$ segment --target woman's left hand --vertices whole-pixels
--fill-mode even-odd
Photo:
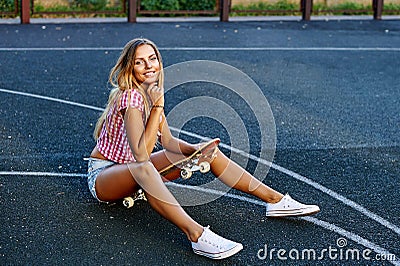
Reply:
[[[154,83],[150,85],[147,91],[148,94],[151,100],[153,105],[164,106],[164,90],[162,87],[158,87],[158,83]]]

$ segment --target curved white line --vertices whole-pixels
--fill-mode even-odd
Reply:
[[[248,158],[262,164],[266,165],[295,179],[313,187],[318,190],[319,190],[335,199],[340,201],[346,205],[360,212],[371,219],[377,222],[391,230],[400,235],[400,227],[396,226],[385,219],[374,213],[357,203],[349,199],[326,187],[308,178],[276,164],[255,156],[247,153],[243,151],[230,146],[220,142],[219,146],[223,147]],[[210,139],[196,134],[181,130],[174,129],[175,130],[188,135],[192,137],[196,137],[201,140],[210,140]],[[173,128],[171,126],[171,131]]]
[[[313,217],[307,216],[309,217],[299,217],[302,219],[341,235],[352,240],[357,243],[362,245],[374,251],[379,254],[390,254],[395,255],[396,259],[400,257],[395,254],[391,253],[387,250],[372,242],[352,232],[346,230],[340,227],[325,221]],[[261,206],[266,206],[266,203],[243,196],[227,193],[211,189],[207,189],[202,187],[186,185],[179,184],[170,182],[166,184],[167,186],[184,188],[217,195],[224,196],[240,200],[246,202]],[[395,265],[400,265],[400,260],[394,261],[388,261]]]
[[[393,231],[400,236],[400,228],[385,219],[374,213],[368,210],[364,207],[353,201],[314,181],[285,168],[268,161],[245,152],[230,146],[223,143],[219,143],[221,147],[229,149],[233,152],[240,154],[258,162],[263,164],[268,165],[272,168],[285,174],[290,176],[295,179],[305,183],[340,201],[346,205],[360,212],[371,219],[379,223],[385,227]],[[15,94],[32,97],[52,101],[63,103],[90,109],[98,111],[103,111],[104,109],[96,107],[58,99],[54,98],[27,93],[2,89],[0,89],[0,92],[10,93]],[[196,134],[170,127],[174,131],[182,133],[192,137],[195,137],[201,140],[208,140],[209,138]]]
[[[374,251],[378,254],[390,254],[395,256],[396,259],[400,257],[394,254],[374,243],[352,232],[346,230],[342,228],[330,223],[313,217],[300,217],[300,218],[330,231],[334,232],[351,240],[361,245]],[[207,193],[216,195],[220,196],[224,196],[242,201],[261,206],[266,206],[266,203],[259,200],[252,199],[247,197],[224,192],[222,191],[195,186],[180,184],[170,182],[165,184],[171,187],[176,187],[198,191],[203,193]],[[66,177],[86,177],[86,174],[63,173],[43,172],[12,172],[0,171],[0,175],[11,175],[16,176],[20,175],[25,176],[46,176],[55,177],[59,176]],[[400,266],[400,260],[394,261],[387,261],[395,265]]]

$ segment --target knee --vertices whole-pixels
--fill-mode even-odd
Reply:
[[[142,178],[149,179],[153,177],[157,176],[158,173],[156,169],[153,164],[149,161],[145,161],[147,162],[137,162],[129,164],[129,166],[128,166],[131,172],[131,173],[135,179],[140,179]]]
[[[211,163],[218,157],[224,156],[224,155],[217,146],[216,148],[215,146],[215,149],[211,155],[211,158],[210,163]]]
[[[138,168],[139,172],[143,174],[144,176],[148,176],[153,175],[157,173],[157,171],[153,164],[149,161],[144,162],[138,163]]]

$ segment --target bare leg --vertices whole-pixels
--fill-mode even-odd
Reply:
[[[106,201],[114,201],[133,194],[138,189],[139,183],[145,192],[149,203],[154,210],[181,229],[187,236],[190,241],[195,242],[199,238],[203,231],[203,227],[192,219],[182,208],[170,192],[165,185],[157,171],[149,161],[142,163],[134,163],[122,165],[115,165],[107,168],[100,173],[96,181],[96,192],[99,199]]]
[[[224,155],[219,149],[216,157],[211,164],[211,170],[215,176],[216,176],[226,185],[257,197],[265,202],[270,203],[276,203],[282,199],[283,195],[264,184],[260,181],[254,177],[244,169]]]
[[[273,203],[268,205],[266,213],[267,217],[276,217],[299,216],[310,215],[321,211],[317,205],[304,205],[294,200],[289,196],[285,197],[280,193],[269,187],[254,177],[244,169],[224,155],[221,151],[217,150],[216,155],[217,155],[211,163],[211,171],[216,176],[226,185],[257,197],[267,203]],[[170,164],[169,160],[170,156],[168,156],[169,152],[164,151],[154,155],[154,159],[155,165],[164,167]],[[179,177],[179,171],[172,176],[172,179]],[[288,208],[290,204],[291,208]]]
[[[224,155],[219,149],[216,157],[211,164],[211,170],[213,174],[219,178],[222,182],[228,186],[239,190],[257,197],[268,203],[276,203],[282,199],[283,195],[264,184],[249,173],[237,164]],[[152,153],[151,159],[155,167],[159,170],[171,164],[171,161],[177,161],[185,157],[184,155],[176,154],[164,150],[153,154]],[[165,181],[172,180],[180,177],[179,170],[169,175],[168,176]]]
[[[185,155],[176,153],[170,152],[166,150],[162,150],[151,154],[151,158],[150,158],[153,164],[156,168],[159,171],[170,165],[174,162],[176,162],[186,157]],[[176,170],[170,173],[166,176],[162,177],[164,181],[171,181],[176,179],[180,177],[180,169],[176,169]]]

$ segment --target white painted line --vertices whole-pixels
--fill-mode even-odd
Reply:
[[[46,172],[32,172],[12,171],[0,171],[0,176],[28,176],[55,177],[86,177],[86,175],[85,174],[73,173],[66,173]]]
[[[342,228],[330,223],[313,217],[300,217],[300,218],[323,228],[336,233],[361,245],[374,251],[378,254],[391,254],[398,258],[400,257],[394,254],[374,243],[352,232],[346,230]],[[235,199],[257,205],[265,207],[267,204],[261,201],[242,196],[228,193],[221,191],[194,186],[174,183],[170,182],[165,184],[168,186],[194,190],[200,192],[207,193],[219,196],[223,196]],[[0,176],[3,175],[3,176],[12,175],[16,176],[20,175],[25,176],[46,176],[55,177],[59,176],[64,177],[86,177],[86,175],[82,174],[61,173],[43,172],[11,172],[1,171]],[[395,265],[400,266],[400,262],[398,261],[387,261]]]
[[[356,51],[360,52],[364,51],[373,52],[400,52],[400,47],[159,47],[159,50],[164,51],[308,51],[312,52],[331,51],[339,51],[343,52],[350,51]],[[30,51],[121,51],[123,47],[25,47],[27,48],[21,47],[16,48],[14,47],[9,48],[5,47],[0,48],[0,52],[7,52]]]
[[[3,92],[13,94],[30,97],[39,99],[51,101],[60,103],[65,104],[81,107],[97,111],[102,111],[105,109],[83,104],[82,104],[70,101],[59,99],[51,97],[28,93],[18,91],[14,91],[0,88],[0,92]]]
[[[123,47],[29,47],[25,48],[21,47],[19,48],[0,48],[1,53],[2,52],[16,52],[23,51],[21,52],[28,51],[34,51],[32,52],[39,51],[113,51],[111,50],[121,51]]]
[[[336,199],[340,201],[346,205],[356,210],[375,221],[392,230],[400,236],[400,228],[374,213],[368,210],[364,207],[351,200],[320,184],[310,179],[285,168],[273,163],[271,167],[296,179],[309,185]]]
[[[394,255],[396,259],[392,261],[390,260],[383,260],[379,262],[385,264],[383,263],[389,262],[394,265],[400,266],[400,260],[398,255],[392,253],[376,244],[354,233],[341,228],[335,225],[322,220],[317,219],[309,216],[310,217],[303,217],[302,219],[322,227],[331,231],[339,234],[357,243],[362,245],[367,248],[374,251],[380,255]],[[373,261],[375,257],[371,256],[371,261]],[[351,249],[347,247],[349,251]]]
[[[225,144],[221,142],[218,146],[225,148],[259,163],[266,165],[295,179],[313,187],[318,190],[319,190],[335,199],[356,210],[373,220],[388,228],[396,233],[400,236],[400,227],[396,226],[385,219],[370,211],[364,207],[349,199],[322,185],[306,177],[292,171],[276,164],[248,153]],[[195,137],[201,140],[211,140],[209,139],[197,134],[173,128],[170,129],[186,134],[189,133],[191,137]]]
[[[400,257],[395,254],[391,253],[387,250],[372,242],[352,232],[346,230],[342,228],[328,222],[318,219],[314,217],[309,216],[307,217],[301,217],[299,218],[312,223],[330,231],[334,232],[349,239],[350,239],[359,244],[374,251],[378,254],[384,255],[391,254],[395,255],[396,258],[400,258]],[[167,186],[184,188],[194,190],[205,193],[216,195],[224,196],[246,202],[261,206],[266,206],[266,203],[243,196],[227,193],[220,191],[195,186],[185,185],[169,182],[171,183],[167,183]],[[400,261],[396,260],[397,261],[388,261],[395,265],[400,265]]]
[[[400,48],[382,47],[167,47],[163,48],[159,48],[162,50],[169,51],[319,51],[317,52],[324,51],[400,51]]]
[[[400,235],[400,228],[383,218],[351,200],[316,182],[310,179],[305,177],[285,168],[280,166],[261,158],[255,156],[230,146],[223,143],[219,143],[221,147],[229,149],[233,152],[240,154],[265,165],[269,165],[270,167],[287,175],[295,179],[305,183],[342,202],[346,205],[360,212],[371,219],[379,223],[389,229]],[[9,92],[26,96],[33,97],[46,100],[60,102],[66,104],[71,104],[76,106],[88,108],[93,110],[102,111],[103,109],[96,107],[91,106],[58,99],[49,97],[41,96],[14,91],[0,89],[0,91],[5,92]],[[195,137],[201,140],[208,140],[204,136],[170,127],[172,131],[180,132],[184,134],[187,134],[192,137]]]

